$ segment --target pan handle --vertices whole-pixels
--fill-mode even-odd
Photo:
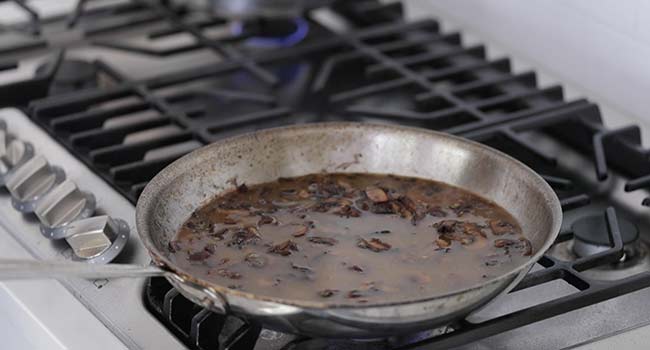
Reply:
[[[0,259],[0,280],[53,279],[57,279],[73,277],[94,279],[129,278],[139,278],[165,276],[173,283],[188,297],[194,301],[217,312],[224,314],[228,313],[228,304],[221,293],[186,280],[170,271],[158,266],[152,265],[110,264],[97,264],[78,262],[45,261],[17,259]]]
[[[35,260],[10,259],[0,259],[0,280],[48,279],[56,279],[73,277],[99,279],[102,278],[136,278],[173,275],[174,274],[154,265],[107,264],[93,264],[78,262],[43,261]]]

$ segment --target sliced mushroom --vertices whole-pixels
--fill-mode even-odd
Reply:
[[[319,291],[319,295],[324,298],[328,298],[333,296],[339,293],[339,290],[333,289],[326,289]]]
[[[439,248],[447,248],[451,245],[451,241],[440,238],[437,238],[435,242]]]
[[[434,206],[430,208],[429,208],[427,213],[431,216],[436,217],[446,217],[447,215],[447,214],[443,209],[438,206]]]
[[[348,292],[347,295],[348,298],[359,298],[365,296],[361,291],[357,290],[352,290]]]
[[[494,246],[497,248],[501,248],[515,245],[519,242],[517,240],[507,239],[498,239],[494,241]]]
[[[371,240],[361,239],[357,242],[357,246],[363,249],[368,249],[374,252],[380,252],[388,250],[391,248],[391,245],[376,238],[372,238]]]
[[[321,237],[315,236],[313,237],[309,237],[308,240],[309,241],[316,244],[320,244],[332,246],[339,242],[336,239],[328,237]]]
[[[487,236],[476,223],[464,222],[462,225],[463,233],[470,235],[474,237],[481,237],[486,238]]]
[[[300,224],[302,225],[298,225],[292,234],[293,237],[301,237],[305,235],[308,231],[309,230],[309,226],[305,224]]]
[[[210,257],[213,254],[210,252],[205,250],[201,250],[201,251],[189,254],[188,259],[191,261],[202,261]]]
[[[508,222],[501,220],[490,220],[489,222],[490,230],[491,228],[493,234],[495,235],[514,234],[515,232],[515,226],[512,224]]]
[[[292,252],[298,251],[298,245],[294,242],[290,240],[288,240],[273,246],[269,249],[269,252],[272,253],[284,256],[287,256],[292,254]]]
[[[258,226],[266,225],[269,224],[276,225],[278,224],[278,220],[273,216],[267,215],[261,215],[261,217],[259,221],[258,222]]]
[[[353,265],[349,267],[348,266],[348,270],[354,271],[357,272],[364,272],[364,269],[361,267],[357,265]]]
[[[519,240],[521,241],[524,247],[523,250],[524,250],[523,253],[524,256],[528,256],[532,255],[532,245],[530,241],[528,239],[524,238],[520,238]]]
[[[232,238],[230,242],[228,242],[228,246],[236,246],[241,249],[245,245],[253,243],[261,239],[261,236],[256,228],[251,226],[252,227],[241,228],[236,231],[232,234]]]
[[[229,269],[221,268],[223,269],[218,269],[217,272],[218,275],[224,277],[231,279],[241,279],[242,277],[242,275],[240,273],[228,270]]]
[[[357,209],[349,205],[345,204],[344,204],[334,211],[334,213],[340,215],[340,216],[349,218],[350,217],[359,217],[361,216],[361,212]]]
[[[265,257],[253,252],[246,255],[245,260],[248,264],[249,266],[257,268],[261,268],[267,265],[268,261],[269,260]]]
[[[378,187],[370,186],[372,187],[367,187],[365,191],[366,196],[373,202],[376,203],[380,203],[387,202],[389,199],[385,191],[382,189]]]
[[[457,223],[459,223],[458,221],[454,220],[444,220],[434,224],[433,227],[436,228],[439,233],[450,233],[454,232]]]

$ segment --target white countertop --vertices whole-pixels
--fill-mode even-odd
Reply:
[[[2,339],[2,348],[7,350],[20,349],[40,350],[77,349],[111,350],[126,349],[123,343],[119,340],[59,282],[52,280],[41,280],[37,281],[20,281],[0,282],[0,339]],[[32,259],[31,255],[6,231],[4,227],[0,226],[0,257],[16,259]],[[8,194],[0,195],[0,200],[8,200]]]

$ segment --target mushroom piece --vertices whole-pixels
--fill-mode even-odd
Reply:
[[[290,240],[288,240],[273,246],[268,250],[270,253],[279,254],[277,255],[287,256],[292,254],[292,252],[298,251],[298,245],[294,242]]]
[[[363,249],[368,249],[374,252],[380,252],[388,250],[391,248],[391,245],[376,238],[372,238],[371,240],[361,239],[357,242],[357,246]]]
[[[385,191],[378,187],[371,186],[366,188],[365,193],[368,198],[373,202],[376,203],[380,203],[387,202],[389,199]]]

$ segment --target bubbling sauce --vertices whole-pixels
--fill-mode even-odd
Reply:
[[[521,264],[532,254],[532,246],[522,233],[519,224],[508,212],[494,203],[468,191],[444,183],[415,178],[370,174],[344,174],[332,173],[280,179],[276,181],[252,186],[240,185],[234,190],[215,198],[192,214],[168,246],[174,260],[182,269],[204,279],[232,288],[265,296],[346,304],[392,302],[406,301],[438,295],[474,285],[504,273]]]

